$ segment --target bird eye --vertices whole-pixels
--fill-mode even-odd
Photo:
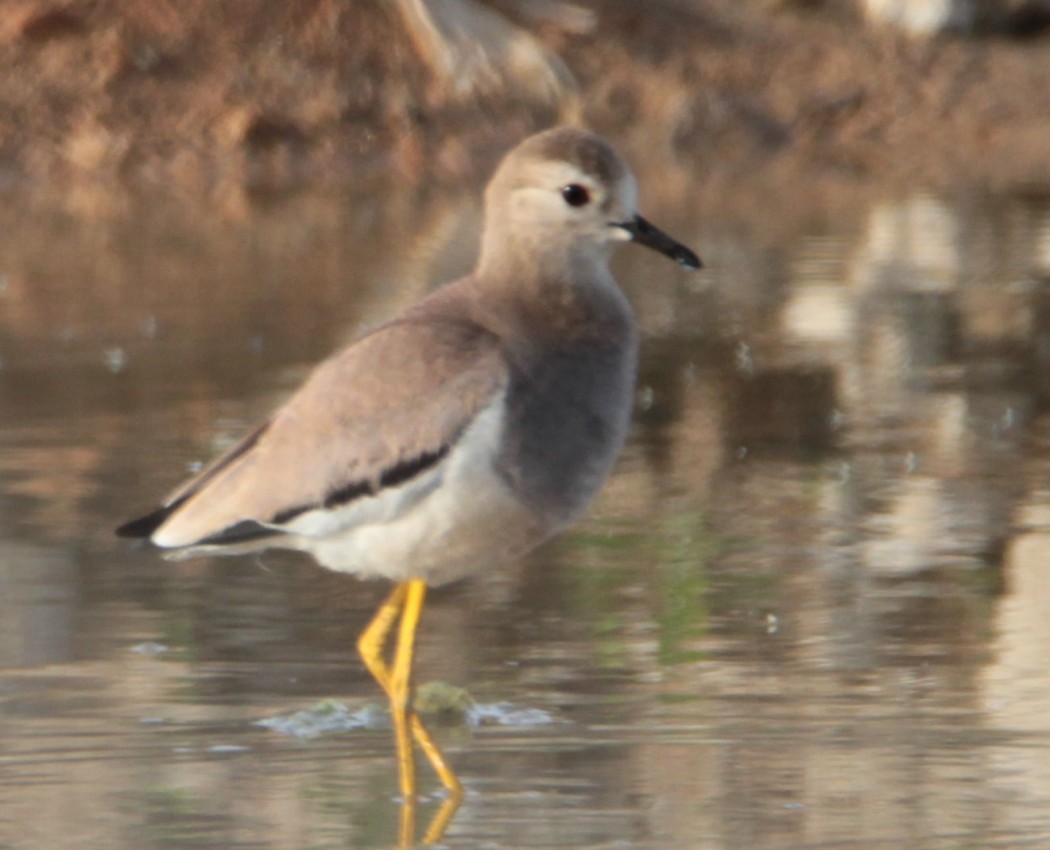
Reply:
[[[570,184],[562,187],[561,192],[563,198],[568,205],[574,207],[581,207],[589,203],[591,198],[589,190],[580,184]]]

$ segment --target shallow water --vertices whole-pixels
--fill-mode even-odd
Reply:
[[[438,724],[438,735],[468,792],[443,841],[450,847],[719,848],[1043,848],[1050,837],[1050,485],[1050,203],[1044,198],[887,198],[840,220],[789,235],[766,220],[694,222],[668,192],[645,214],[700,250],[710,270],[693,276],[644,251],[624,249],[616,264],[646,332],[636,426],[622,462],[586,521],[521,564],[433,592],[420,636],[419,677],[466,687],[489,722]],[[396,767],[377,692],[352,650],[385,587],[331,575],[290,554],[173,564],[115,541],[110,531],[255,422],[329,350],[472,264],[477,209],[472,200],[436,190],[218,200],[202,208],[160,197],[9,199],[0,222],[0,848],[391,848],[399,835]],[[272,721],[321,705],[367,721],[300,736]],[[424,773],[423,820],[440,804],[436,783]]]

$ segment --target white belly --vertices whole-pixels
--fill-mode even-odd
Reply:
[[[497,399],[475,421],[442,463],[402,485],[337,509],[307,512],[284,528],[291,534],[284,545],[311,553],[324,567],[365,577],[382,577],[397,581],[421,577],[436,585],[511,560],[546,539],[556,528],[517,500],[496,471],[493,463],[502,427],[502,399]]]

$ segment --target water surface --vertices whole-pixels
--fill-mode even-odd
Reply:
[[[466,687],[491,722],[439,724],[439,735],[468,792],[444,840],[448,846],[487,848],[1042,848],[1050,834],[1050,577],[1050,418],[1050,204],[1043,198],[886,197],[851,216],[786,234],[781,221],[695,221],[686,200],[665,186],[645,213],[700,251],[710,270],[693,276],[644,251],[623,249],[616,265],[646,331],[636,424],[626,454],[587,520],[522,563],[433,593],[420,636],[419,677]],[[0,848],[353,848],[395,846],[399,819],[396,767],[377,692],[352,649],[384,592],[287,554],[174,564],[116,541],[111,531],[256,422],[332,349],[472,264],[478,209],[470,193],[390,187],[377,191],[190,203],[160,196],[10,200],[0,218]],[[372,721],[307,737],[259,724],[327,701]],[[423,816],[438,808],[437,782],[424,776]]]

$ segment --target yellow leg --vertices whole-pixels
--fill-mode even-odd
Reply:
[[[427,757],[437,775],[446,789],[453,796],[462,796],[462,786],[456,775],[447,762],[441,750],[433,740],[418,714],[412,711],[411,715],[412,729],[413,736]]]
[[[418,743],[449,794],[431,823],[424,838],[424,843],[434,843],[438,841],[458,808],[462,798],[462,785],[411,705],[415,635],[425,602],[426,584],[421,579],[398,583],[358,640],[359,652],[367,668],[386,693],[390,701],[398,756],[400,786],[404,801],[401,818],[401,846],[409,846],[414,842],[416,783],[412,738]],[[400,618],[398,637],[391,664],[384,659],[384,648],[394,624]]]
[[[412,747],[411,697],[415,634],[421,615],[426,593],[426,584],[421,580],[411,580],[405,584],[404,599],[399,627],[398,639],[389,676],[389,695],[396,739],[402,795],[407,799],[414,799],[416,794],[414,759]]]
[[[416,802],[415,798],[407,798],[401,802],[400,815],[398,850],[405,850],[416,846],[415,835],[415,812]]]
[[[383,657],[383,651],[390,631],[401,610],[407,589],[407,583],[403,582],[396,585],[394,589],[380,607],[373,619],[362,633],[358,641],[358,651],[366,667],[388,696],[392,698],[390,687],[390,671]]]

